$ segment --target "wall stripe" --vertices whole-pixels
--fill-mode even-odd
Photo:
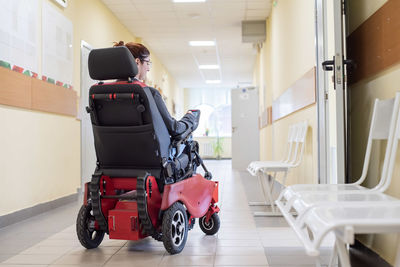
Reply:
[[[314,67],[306,73],[299,79],[289,88],[283,93],[275,100],[273,101],[272,108],[272,120],[275,121],[287,116],[295,112],[316,102],[316,78],[315,67]]]
[[[77,94],[74,90],[53,84],[34,78],[28,76],[9,69],[0,67],[0,104],[16,107],[53,113],[76,117],[77,115]]]
[[[356,66],[353,70],[349,69],[349,83],[355,83],[363,79],[367,78],[380,72],[395,64],[400,62],[400,0],[389,0],[384,5],[365,21],[347,37],[348,54],[347,58],[355,61]]]

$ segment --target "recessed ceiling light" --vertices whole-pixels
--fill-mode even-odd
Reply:
[[[217,84],[221,83],[221,80],[206,80],[206,83],[209,84]]]
[[[215,46],[215,41],[190,41],[189,44],[191,46]]]
[[[210,70],[215,69],[219,69],[219,65],[199,65],[199,69],[206,69]]]
[[[173,2],[178,3],[184,3],[199,2],[204,2],[207,0],[173,0]]]

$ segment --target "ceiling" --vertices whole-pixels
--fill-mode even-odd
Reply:
[[[241,34],[241,20],[265,20],[271,12],[271,0],[208,0],[198,3],[175,3],[171,0],[102,0],[127,28],[136,36],[141,38],[161,61],[182,88],[232,88],[238,85],[248,85],[252,83],[254,65],[256,58],[256,51],[251,43],[242,43]],[[215,41],[216,45],[207,47],[195,47],[189,46],[189,41]],[[203,65],[219,65],[220,69],[206,70],[200,70],[198,66]],[[206,80],[220,80],[220,84],[207,84]]]

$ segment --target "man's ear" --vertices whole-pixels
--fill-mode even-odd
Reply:
[[[137,65],[139,65],[140,59],[138,58],[136,58],[135,61]]]

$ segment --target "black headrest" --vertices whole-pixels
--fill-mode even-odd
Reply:
[[[95,80],[123,79],[133,78],[137,75],[138,69],[135,61],[133,56],[126,46],[120,46],[118,47],[104,48],[92,50],[89,55],[88,64],[90,77]]]

